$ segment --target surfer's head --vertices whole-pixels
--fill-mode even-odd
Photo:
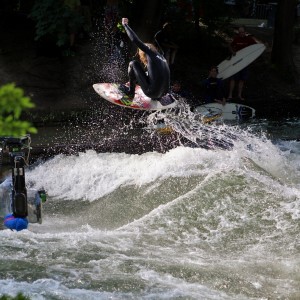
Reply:
[[[145,52],[140,49],[139,48],[137,53],[140,60],[146,67],[147,64],[147,56]],[[144,44],[154,52],[158,52],[156,47],[152,44],[150,43],[146,43]]]
[[[181,82],[179,80],[175,80],[172,84],[171,88],[174,93],[176,93],[180,92],[181,88]]]
[[[216,66],[212,66],[209,70],[209,77],[211,77],[216,78],[218,74],[218,67]]]
[[[238,30],[238,34],[241,36],[245,36],[245,26],[243,25],[241,26],[239,26]]]

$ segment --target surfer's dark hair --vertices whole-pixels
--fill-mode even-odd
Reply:
[[[217,73],[219,72],[218,69],[218,67],[216,66],[211,66],[209,70],[210,71],[214,69],[216,69]]]

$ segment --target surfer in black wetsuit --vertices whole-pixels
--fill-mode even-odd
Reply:
[[[126,94],[130,99],[134,98],[136,82],[140,85],[145,95],[154,100],[158,100],[168,92],[170,88],[170,72],[168,64],[165,58],[161,55],[153,44],[146,44],[141,41],[135,33],[128,25],[128,18],[122,18],[122,23],[130,40],[138,47],[138,55],[141,62],[134,60],[129,63],[128,71],[129,81],[130,83],[129,88],[125,85],[120,85],[120,90]]]

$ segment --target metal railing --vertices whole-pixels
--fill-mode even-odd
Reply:
[[[252,9],[250,17],[256,19],[268,19],[274,12],[275,14],[276,5],[274,4],[257,4]]]

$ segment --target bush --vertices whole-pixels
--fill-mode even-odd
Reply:
[[[26,109],[33,108],[34,106],[29,97],[25,97],[22,89],[16,88],[14,84],[6,84],[0,88],[0,136],[22,136],[28,133],[36,133],[37,131],[30,122],[20,120],[21,115],[22,111]]]
[[[36,23],[36,34],[35,39],[38,40],[44,37],[50,36],[56,40],[56,46],[62,46],[66,45],[69,41],[69,36],[70,32],[75,31],[82,26],[83,22],[83,18],[76,10],[72,10],[71,8],[64,4],[64,1],[58,0],[40,0],[36,1],[32,9],[30,16]]]

